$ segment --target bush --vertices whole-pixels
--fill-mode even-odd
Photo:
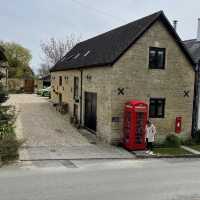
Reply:
[[[13,124],[15,120],[15,115],[14,111],[15,113],[14,109],[10,109],[13,107],[9,106],[0,106],[0,125],[7,124]]]
[[[3,162],[8,161],[14,160],[18,158],[19,154],[18,153],[18,148],[20,147],[21,143],[22,142],[20,142],[14,138],[6,138],[5,140],[5,138],[2,140],[0,140],[0,155],[1,159]]]
[[[193,138],[189,138],[185,140],[183,140],[181,141],[182,145],[190,146],[191,145],[195,145],[195,142]]]
[[[0,84],[0,103],[4,103],[8,98],[8,92],[2,84]]]
[[[15,118],[14,109],[11,109],[11,107],[5,106],[0,106],[0,159],[4,162],[17,159],[18,157],[18,150],[22,142],[17,140],[15,132],[14,127]]]
[[[3,140],[12,139],[16,137],[13,126],[9,124],[4,124],[2,125],[1,123],[0,128],[0,141]]]
[[[181,142],[180,138],[173,134],[168,134],[170,135],[167,135],[163,144],[165,147],[180,147],[181,143]]]

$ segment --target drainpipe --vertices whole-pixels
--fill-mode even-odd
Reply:
[[[83,78],[83,71],[84,70],[80,69],[81,77],[81,81],[80,94],[80,124],[82,127],[82,92]]]

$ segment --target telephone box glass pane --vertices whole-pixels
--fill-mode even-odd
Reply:
[[[126,118],[125,131],[125,138],[128,139],[129,139],[130,134],[131,122],[131,112],[127,112]]]
[[[141,144],[143,143],[143,139],[144,125],[144,113],[142,112],[137,112],[136,115],[136,144]]]

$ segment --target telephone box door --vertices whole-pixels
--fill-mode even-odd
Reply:
[[[145,130],[147,119],[147,112],[148,108],[147,104],[141,101],[130,101],[125,105],[124,118],[124,131],[123,144],[126,149],[131,150],[141,150],[145,149]]]
[[[136,125],[135,129],[135,133],[134,148],[135,150],[139,149],[137,150],[145,149],[145,135],[146,119],[146,113],[141,111],[139,112],[135,112],[135,125]]]

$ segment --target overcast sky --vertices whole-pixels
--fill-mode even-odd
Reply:
[[[1,5],[0,20],[1,27],[0,36],[0,40],[11,41],[17,42],[30,49],[33,56],[31,67],[36,71],[41,62],[40,57],[41,57],[40,44],[40,40],[46,40],[52,37],[63,39],[68,35],[72,33],[78,36],[80,35],[83,40],[116,27],[127,23],[160,10],[163,10],[171,22],[175,19],[179,20],[178,27],[178,33],[182,39],[190,39],[196,37],[197,27],[197,18],[200,17],[200,0],[0,0]]]

